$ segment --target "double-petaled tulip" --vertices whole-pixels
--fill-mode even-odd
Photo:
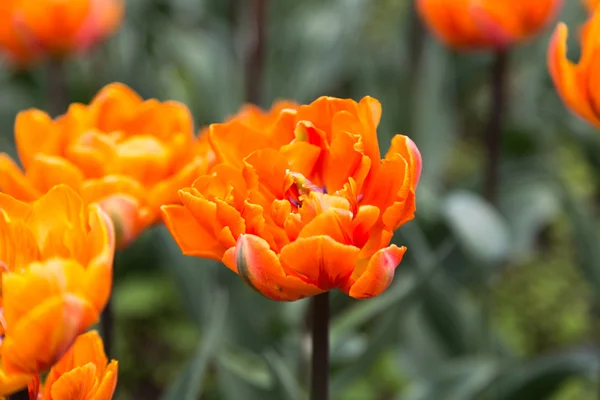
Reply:
[[[163,206],[165,222],[184,254],[220,260],[257,291],[274,300],[292,301],[338,288],[354,298],[369,298],[382,293],[389,285],[406,249],[390,244],[394,230],[414,217],[415,191],[421,171],[421,157],[414,143],[406,136],[396,135],[385,158],[381,161],[376,131],[381,115],[381,106],[377,100],[367,97],[358,102],[322,96],[310,105],[285,107],[263,114],[251,109],[252,118],[248,118],[248,110],[226,123],[209,127],[209,138],[220,163],[207,175],[200,176],[191,187],[179,191],[183,205]]]
[[[559,94],[566,105],[574,112],[595,126],[600,128],[600,88],[598,84],[600,77],[600,9],[594,13],[581,32],[581,43],[582,55],[577,65],[567,59],[567,44],[568,28],[564,23],[560,23],[554,33],[549,46],[548,61],[550,73]]]
[[[117,383],[118,363],[113,359],[109,364],[105,354],[102,340],[96,331],[90,331],[79,336],[71,348],[52,368],[46,378],[44,385],[40,388],[40,381],[38,376],[29,385],[29,392],[30,400],[111,400]]]
[[[89,105],[73,104],[65,115],[53,120],[44,112],[37,110],[24,111],[17,116],[15,127],[16,143],[24,174],[6,154],[0,154],[0,190],[26,202],[35,199],[57,184],[64,183],[77,190],[87,203],[99,202],[115,221],[119,248],[128,245],[143,229],[160,220],[160,206],[179,202],[177,190],[191,183],[196,176],[207,171],[210,161],[208,141],[199,141],[194,134],[192,117],[187,107],[174,101],[160,102],[153,99],[144,101],[132,90],[121,84],[111,84],[101,90]]]
[[[454,0],[416,0],[419,13],[426,24],[440,39],[450,46],[460,49],[489,49],[500,50],[529,38],[539,32],[556,15],[562,0]]]
[[[78,335],[98,321],[100,314],[107,302],[111,291],[114,247],[114,231],[110,217],[97,205],[85,206],[81,198],[68,186],[58,185],[32,204],[22,202],[0,192],[0,265],[2,269],[1,303],[2,307],[2,338],[0,353],[3,370],[1,376],[7,378],[38,374],[48,369],[67,351]],[[0,394],[15,390],[15,386],[0,379]]]
[[[124,0],[2,0],[0,7],[0,45],[12,60],[18,63],[26,62],[44,55],[59,57],[72,52],[86,49],[103,39],[115,31],[121,20],[124,7]]]

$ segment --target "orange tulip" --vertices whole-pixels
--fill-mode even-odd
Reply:
[[[309,105],[277,107],[277,111],[262,114],[261,124],[244,112],[226,123],[212,125],[209,130],[209,138],[219,161],[209,175],[200,176],[191,186],[178,192],[183,204],[162,207],[165,222],[184,254],[220,260],[257,291],[274,300],[293,301],[337,288],[356,298],[369,298],[382,293],[389,285],[406,248],[389,245],[395,229],[414,217],[415,192],[421,169],[421,159],[418,149],[407,136],[396,135],[384,160],[380,159],[376,130],[381,116],[381,106],[377,100],[366,97],[359,102],[323,97]]]
[[[2,0],[0,7],[0,45],[15,62],[22,63],[43,55],[62,56],[68,53],[86,49],[108,36],[116,30],[122,18],[124,7],[124,0]]]
[[[0,193],[0,263],[2,267],[1,305],[2,339],[0,354],[4,370],[8,375],[37,374],[51,367],[68,349],[79,334],[98,321],[100,313],[108,301],[112,283],[112,266],[114,250],[114,230],[110,218],[97,204],[86,207],[81,199],[71,188],[60,184],[31,204],[19,201],[4,193]],[[0,386],[0,393],[14,388]]]
[[[118,362],[113,359],[109,364],[105,354],[102,340],[96,331],[90,331],[79,336],[69,351],[51,369],[42,388],[40,388],[39,378],[29,383],[30,400],[108,400],[112,399],[117,382]]]
[[[190,184],[196,176],[207,171],[210,162],[208,141],[199,141],[194,135],[192,118],[188,109],[182,104],[171,101],[161,103],[154,99],[144,101],[134,92],[123,84],[111,84],[104,88],[89,105],[73,104],[65,115],[53,120],[45,113],[39,110],[24,111],[17,116],[15,127],[16,144],[25,173],[5,154],[0,154],[0,189],[21,200],[30,201],[37,198],[56,184],[63,183],[77,190],[87,203],[99,202],[115,221],[119,248],[126,246],[144,229],[160,220],[159,206],[179,202],[177,190]]]
[[[587,8],[590,12],[593,12],[597,7],[600,3],[600,1],[598,0],[584,0],[584,3]]]
[[[597,88],[600,77],[600,51],[597,47],[600,43],[600,10],[597,10],[582,30],[582,55],[578,65],[567,59],[567,44],[568,28],[564,23],[560,23],[554,33],[549,46],[548,61],[550,73],[559,94],[566,105],[575,113],[597,127],[600,127],[600,92]]]
[[[527,39],[540,31],[557,13],[563,0],[537,0],[533,1],[509,0],[416,0],[419,13],[426,24],[442,41],[452,47],[460,49],[502,49]]]

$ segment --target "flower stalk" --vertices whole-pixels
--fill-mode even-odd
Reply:
[[[246,93],[247,101],[251,103],[258,104],[260,100],[262,79],[263,59],[264,57],[266,17],[267,7],[267,0],[253,0],[251,7],[252,29],[253,31],[246,68]]]
[[[27,388],[24,389],[19,391],[8,396],[8,400],[30,400],[29,393]]]
[[[66,71],[66,64],[63,58],[50,58],[47,63],[48,82],[49,106],[49,110],[52,116],[56,117],[65,112],[68,104],[68,91]]]
[[[502,140],[503,118],[505,114],[507,74],[509,57],[507,51],[503,50],[497,50],[492,68],[492,98],[488,124],[484,133],[487,159],[484,193],[487,200],[491,203],[495,203],[497,198]]]
[[[311,378],[311,400],[329,400],[329,318],[330,316],[329,291],[312,297],[312,353]]]

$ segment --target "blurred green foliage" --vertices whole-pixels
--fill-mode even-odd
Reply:
[[[393,286],[380,298],[358,302],[336,292],[332,298],[332,398],[343,400],[539,400],[594,400],[599,392],[600,270],[599,225],[600,135],[568,112],[552,88],[545,60],[549,31],[511,53],[509,110],[502,150],[500,201],[495,208],[481,197],[483,161],[482,137],[489,101],[490,54],[453,54],[425,33],[408,0],[267,0],[265,57],[260,74],[260,105],[267,107],[277,97],[307,102],[323,94],[347,97],[376,96],[384,106],[379,140],[384,151],[392,134],[399,132],[411,135],[423,153],[424,167],[418,194],[418,218],[401,229],[394,241],[410,247]],[[280,305],[260,297],[225,267],[216,263],[184,257],[163,227],[155,228],[117,258],[113,299],[117,330],[115,355],[121,363],[117,399],[245,399],[306,399],[309,341],[306,325],[307,301]],[[199,128],[234,113],[246,98],[244,74],[253,36],[252,0],[127,0],[127,17],[118,35],[89,55],[74,57],[68,64],[69,100],[87,102],[99,88],[112,81],[123,81],[145,96],[180,100],[191,108]],[[12,127],[17,111],[30,107],[49,108],[45,68],[42,64],[27,71],[14,71],[7,65],[0,69],[0,148],[14,154]],[[586,18],[578,1],[567,1],[560,18],[574,26]],[[579,52],[575,39],[570,41],[573,59]]]

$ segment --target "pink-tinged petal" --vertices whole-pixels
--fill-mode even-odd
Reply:
[[[327,236],[299,238],[282,249],[280,255],[281,263],[286,267],[296,272],[324,291],[343,286],[351,276],[356,264],[359,251],[356,247],[339,243]]]
[[[369,260],[368,265],[364,273],[352,285],[348,294],[354,298],[361,299],[365,299],[377,296],[384,292],[389,286],[393,279],[395,270],[401,261],[406,250],[406,247],[398,247],[392,244],[391,246],[380,250]]]
[[[250,286],[263,295],[271,299],[279,301],[294,301],[321,293],[323,290],[310,283],[306,282],[298,277],[286,273],[276,255],[269,247],[268,243],[258,236],[245,234],[239,237],[235,250],[231,249],[227,250],[223,260],[230,268],[234,257],[237,271],[241,278]]]

